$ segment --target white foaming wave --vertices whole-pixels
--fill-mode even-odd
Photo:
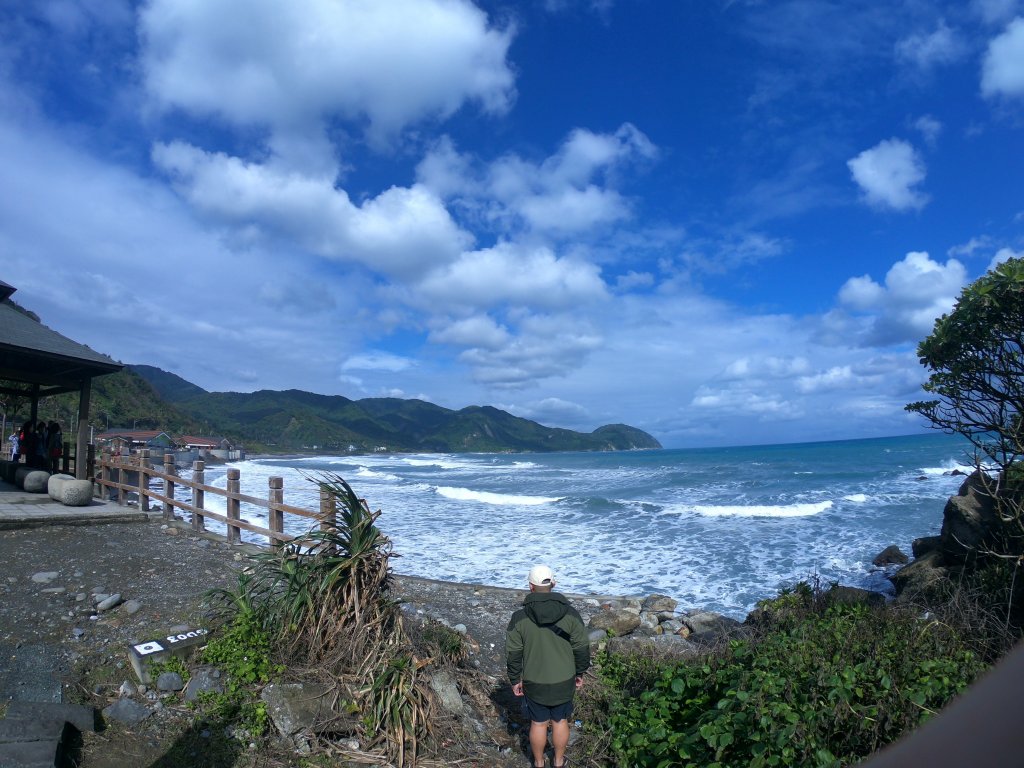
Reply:
[[[384,472],[377,472],[361,465],[355,473],[355,477],[380,479],[396,481],[400,479],[399,477],[393,474]]]
[[[403,457],[402,462],[407,465],[418,467],[437,467],[443,469],[479,469],[482,465],[478,463],[463,461],[455,461],[441,457],[433,458],[419,458]]]
[[[515,505],[534,506],[552,503],[560,501],[562,497],[548,497],[504,494],[471,490],[466,488],[438,486],[435,491],[440,495],[446,498],[462,501],[475,501],[497,505]]]
[[[535,462],[525,461],[515,461],[511,463],[513,467],[522,469],[523,468],[534,468],[538,466]]]
[[[812,516],[827,510],[834,506],[831,500],[814,503],[804,503],[789,505],[753,505],[749,506],[739,505],[710,506],[706,505],[691,505],[683,508],[705,516],[718,517],[767,517],[782,518]]]
[[[937,467],[924,467],[920,469],[921,473],[927,476],[936,476],[951,475],[953,471],[958,470],[962,473],[969,474],[974,471],[974,467],[949,458],[943,466]]]
[[[862,493],[857,493],[855,494],[851,494],[843,497],[844,500],[856,503],[863,503],[868,501],[868,496]]]

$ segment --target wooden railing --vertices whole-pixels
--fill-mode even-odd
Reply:
[[[298,538],[285,532],[286,514],[310,521],[302,526],[304,532],[318,524],[321,529],[333,528],[336,521],[334,502],[329,493],[320,490],[320,512],[284,504],[284,478],[271,476],[268,480],[267,498],[251,496],[240,492],[240,470],[228,467],[226,489],[205,484],[205,461],[193,461],[191,480],[177,476],[173,454],[164,454],[162,467],[152,465],[149,451],[144,449],[136,455],[113,455],[105,450],[96,461],[95,488],[103,498],[114,494],[118,504],[126,504],[129,493],[136,495],[140,511],[150,512],[154,503],[161,504],[164,521],[176,520],[176,512],[180,511],[191,524],[193,531],[205,532],[207,519],[219,521],[225,525],[227,542],[235,544],[242,543],[242,530],[267,538],[268,545],[275,547]],[[263,527],[241,518],[242,503],[250,504],[266,511],[269,526]],[[224,497],[226,514],[220,514],[205,507],[206,494]],[[190,501],[175,499],[175,488],[190,488]],[[154,480],[163,480],[162,493],[151,487]]]

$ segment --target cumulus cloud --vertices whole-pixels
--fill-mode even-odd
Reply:
[[[989,97],[1003,96],[1012,97],[1024,97],[1024,17],[1018,17],[1007,26],[1004,32],[991,40],[983,60],[982,69],[981,89],[984,96]]]
[[[476,316],[457,320],[431,332],[429,339],[434,342],[451,344],[467,347],[474,347],[490,349],[497,349],[507,344],[510,338],[510,334],[506,328],[498,324],[491,318],[487,316]]]
[[[484,250],[464,253],[455,261],[428,274],[417,284],[417,293],[430,303],[446,306],[470,306],[481,307],[515,304],[551,309],[566,308],[604,298],[608,294],[596,265],[568,258],[558,258],[552,250],[543,246],[531,247],[505,242]]]
[[[925,164],[915,149],[907,142],[894,138],[884,140],[874,147],[865,150],[846,163],[854,180],[860,187],[868,203],[876,207],[893,209],[899,211],[924,208],[929,197],[915,188],[926,178]]]
[[[967,54],[967,46],[950,27],[946,25],[945,21],[940,19],[935,30],[927,33],[915,33],[904,38],[897,43],[895,49],[896,56],[899,61],[910,64],[920,71],[927,72],[938,66],[954,63]]]
[[[839,293],[840,307],[851,312],[870,314],[864,323],[849,325],[845,330],[849,334],[848,343],[887,345],[920,341],[931,332],[935,319],[951,309],[966,280],[966,270],[960,262],[952,258],[941,264],[933,260],[924,252],[911,252],[890,268],[882,286],[866,275],[849,279],[842,287]],[[842,318],[832,318],[836,323]]]
[[[474,160],[458,153],[448,138],[440,141],[418,166],[417,177],[421,183],[447,199],[454,199],[464,212],[507,232],[523,230],[553,237],[569,237],[588,233],[595,227],[624,220],[630,216],[629,202],[614,187],[614,175],[627,165],[656,158],[657,150],[648,138],[634,126],[626,123],[614,132],[601,134],[583,129],[573,130],[555,154],[538,163],[513,154],[504,155],[474,173]]]
[[[395,276],[421,274],[436,264],[452,261],[473,239],[453,222],[442,202],[426,188],[418,185],[408,188],[392,187],[357,207],[343,190],[335,188],[328,177],[314,177],[268,164],[251,163],[220,153],[211,153],[181,142],[155,145],[152,155],[154,163],[174,179],[177,189],[196,209],[218,220],[242,227],[252,227],[289,238],[318,255],[357,262],[379,273]]]
[[[485,13],[466,0],[391,0],[387,3],[339,3],[328,0],[302,0],[285,4],[271,0],[252,0],[241,13],[233,0],[210,0],[200,3],[154,0],[144,5],[139,16],[144,82],[155,103],[166,109],[177,108],[198,116],[216,116],[236,125],[261,125],[284,129],[315,122],[327,115],[366,121],[372,138],[385,139],[419,120],[449,117],[467,101],[477,101],[486,111],[501,112],[508,108],[514,95],[514,76],[505,59],[515,30],[492,28]]]
[[[603,339],[587,320],[564,314],[551,315],[528,315],[520,320],[517,337],[495,350],[476,347],[460,353],[460,360],[472,366],[476,381],[498,388],[521,388],[534,385],[542,379],[563,375],[581,366],[589,354],[601,346]]]

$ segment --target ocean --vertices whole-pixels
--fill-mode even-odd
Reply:
[[[962,438],[934,433],[916,436],[771,446],[599,453],[495,454],[386,454],[255,459],[230,465],[241,469],[242,493],[265,498],[269,476],[283,476],[286,503],[316,510],[318,492],[305,475],[327,472],[340,474],[373,509],[383,510],[377,524],[394,542],[393,570],[400,574],[523,589],[531,564],[549,563],[565,592],[616,595],[668,594],[686,609],[705,609],[742,619],[755,603],[798,581],[812,578],[883,591],[890,590],[885,571],[870,563],[883,548],[894,543],[909,555],[913,538],[939,533],[945,501],[965,479],[952,471],[971,471],[969,446]],[[224,487],[225,466],[207,467],[206,483]],[[243,517],[266,523],[258,508],[243,506]],[[223,507],[223,498],[207,495],[207,508]]]

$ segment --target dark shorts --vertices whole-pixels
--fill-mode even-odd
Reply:
[[[551,707],[543,705],[533,701],[528,697],[524,697],[525,701],[525,708],[532,722],[536,722],[559,721],[571,718],[573,711],[573,701],[571,700],[565,703]]]

